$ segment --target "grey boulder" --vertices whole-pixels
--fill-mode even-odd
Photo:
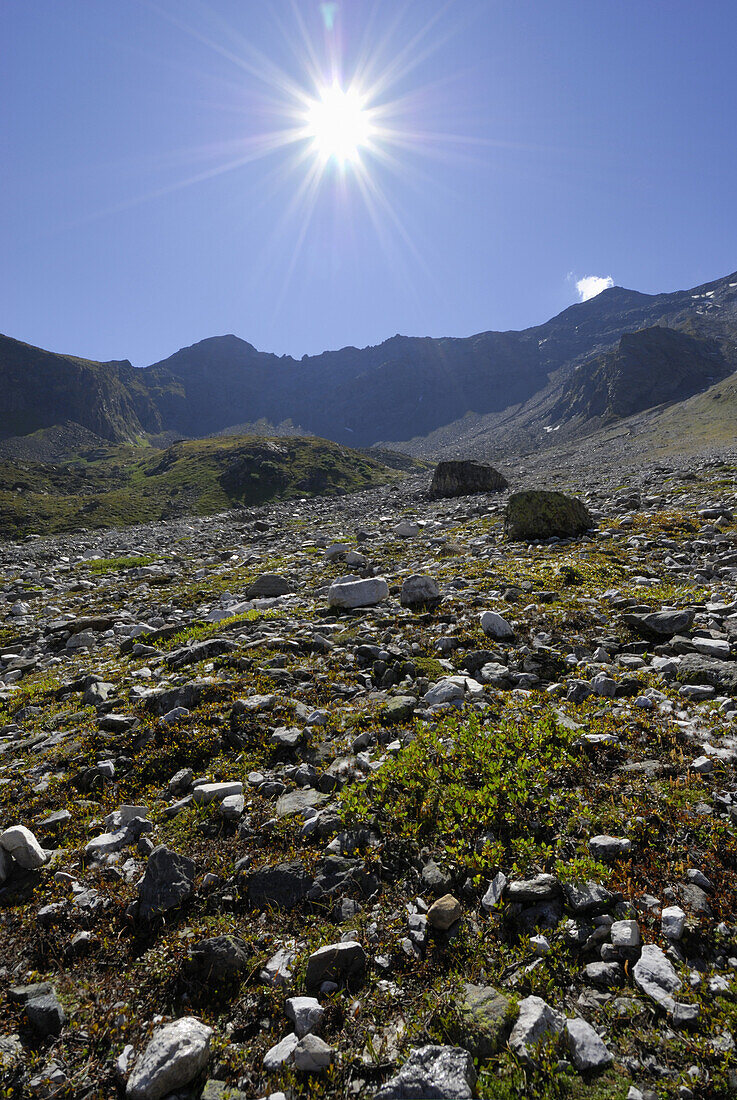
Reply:
[[[506,479],[493,467],[472,461],[460,460],[452,460],[439,463],[434,472],[430,488],[430,496],[435,499],[491,492],[498,492],[508,487]]]
[[[565,538],[580,535],[593,526],[593,519],[581,501],[556,491],[538,490],[529,490],[513,494],[509,499],[505,513],[505,530],[507,537],[513,540],[542,540],[553,537]]]
[[[473,1095],[476,1077],[472,1056],[466,1050],[456,1047],[436,1045],[430,1045],[414,1049],[397,1075],[385,1083],[374,1095],[374,1100],[469,1100]]]
[[[440,602],[441,596],[439,588],[434,578],[428,575],[414,574],[404,580],[401,591],[400,600],[402,606],[411,607],[418,607],[431,606]]]
[[[612,1056],[604,1043],[592,1026],[580,1018],[566,1020],[566,1038],[569,1050],[575,1066],[581,1072],[589,1072],[602,1069],[611,1063]]]
[[[194,883],[196,868],[194,861],[169,849],[163,844],[154,849],[149,857],[143,879],[139,885],[139,899],[137,915],[141,921],[149,921],[165,912],[182,904],[191,897],[194,891]]]
[[[388,584],[384,578],[375,577],[344,582],[338,582],[330,586],[328,593],[328,601],[331,607],[348,609],[375,605],[386,599],[389,594]]]

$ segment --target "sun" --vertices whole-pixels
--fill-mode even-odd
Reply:
[[[369,145],[372,134],[371,113],[367,108],[365,98],[353,87],[343,88],[338,82],[320,89],[317,97],[309,102],[306,113],[305,136],[312,141],[313,148],[323,162],[327,162],[332,159],[342,166],[348,163],[356,163],[360,158],[360,152]]]

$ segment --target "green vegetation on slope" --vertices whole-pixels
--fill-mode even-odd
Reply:
[[[66,531],[83,527],[98,528],[127,525],[190,514],[211,514],[238,505],[258,505],[271,500],[350,492],[389,481],[398,475],[377,459],[318,438],[270,438],[247,436],[178,442],[162,452],[146,446],[123,445],[86,451],[73,460],[55,466],[36,463],[13,465],[0,462],[0,537]]]

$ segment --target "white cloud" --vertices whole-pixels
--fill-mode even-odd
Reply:
[[[614,286],[614,279],[610,276],[605,277],[589,275],[582,278],[576,281],[576,289],[578,293],[580,302],[584,302],[596,296],[606,289],[610,288]]]

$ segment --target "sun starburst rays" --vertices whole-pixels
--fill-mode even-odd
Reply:
[[[255,217],[271,217],[271,244],[253,266],[259,273],[278,271],[281,284],[274,301],[281,302],[296,271],[314,217],[331,209],[337,226],[356,216],[356,202],[363,206],[376,241],[385,254],[390,270],[398,278],[408,256],[429,276],[429,264],[422,262],[399,199],[414,187],[434,185],[420,165],[454,144],[421,123],[434,85],[407,90],[406,78],[448,39],[438,24],[452,3],[435,10],[420,28],[403,37],[407,5],[400,2],[382,26],[377,25],[378,4],[367,12],[360,46],[348,52],[340,26],[333,23],[320,35],[309,30],[303,9],[293,3],[289,22],[274,20],[282,46],[281,57],[267,57],[200,0],[191,0],[189,11],[198,14],[196,25],[190,25],[176,9],[147,0],[157,12],[226,65],[214,76],[203,71],[202,81],[219,85],[223,102],[207,102],[210,107],[244,119],[247,129],[229,140],[206,144],[163,157],[155,168],[160,180],[145,194],[91,217],[107,215],[236,172],[248,173],[256,161],[272,161],[271,170],[261,171],[246,204]],[[278,248],[287,249],[286,262],[275,265],[274,257]],[[186,164],[186,171],[173,179],[177,161]],[[336,238],[345,239],[345,231],[336,230]]]

